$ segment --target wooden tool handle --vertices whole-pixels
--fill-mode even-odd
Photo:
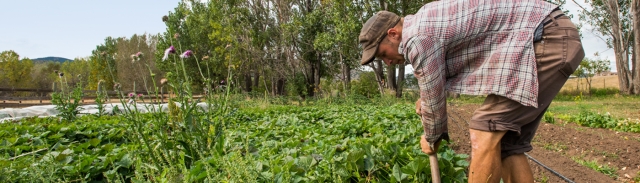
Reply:
[[[432,182],[435,183],[441,183],[439,166],[438,161],[437,154],[433,153],[435,154],[429,155],[431,170],[432,178]]]

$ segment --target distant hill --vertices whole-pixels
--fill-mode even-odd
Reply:
[[[42,58],[32,59],[32,61],[37,62],[43,62],[50,61],[62,63],[68,61],[73,61],[70,59],[59,57],[44,57]]]

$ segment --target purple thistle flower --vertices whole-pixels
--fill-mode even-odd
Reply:
[[[165,50],[164,55],[162,59],[163,61],[167,59],[169,54],[171,53],[175,53],[176,51],[174,47],[175,46],[170,46],[169,48]]]
[[[131,56],[132,60],[132,64],[133,63],[140,60],[143,55],[143,53],[141,52],[137,52],[139,53],[133,54]]]
[[[187,50],[182,54],[179,56],[182,58],[190,58],[188,57],[192,56],[192,51],[191,50]]]
[[[138,94],[138,96],[139,98],[143,96],[143,94]]]
[[[133,93],[129,93],[128,96],[130,97],[134,97],[136,95]]]

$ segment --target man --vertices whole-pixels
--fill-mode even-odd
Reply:
[[[381,11],[374,15],[364,24],[359,37],[363,50],[361,65],[369,64],[376,56],[387,64],[411,64],[419,83],[420,97],[416,104],[416,110],[421,116],[425,134],[421,139],[422,151],[428,154],[434,154],[440,141],[447,138],[447,120],[445,91],[471,95],[488,95],[483,105],[475,111],[470,121],[470,138],[472,146],[469,182],[499,182],[501,178],[506,182],[533,182],[533,176],[524,153],[532,150],[531,141],[543,115],[554,97],[585,56],[578,32],[572,21],[553,4],[538,0],[451,0],[431,2],[425,5],[415,14],[403,18],[386,11]]]

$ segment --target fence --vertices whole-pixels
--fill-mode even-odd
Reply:
[[[9,92],[15,93],[16,92],[22,92],[35,93],[40,96],[21,97],[11,96],[4,96],[0,95],[0,109],[5,108],[20,108],[39,105],[51,105],[51,97],[50,93],[53,93],[54,91],[50,89],[33,89],[11,88],[0,88],[0,93]],[[143,94],[145,99],[149,99],[150,103],[164,102],[168,95],[162,94],[158,95],[158,97],[153,96],[149,96],[149,92],[145,91],[123,91],[124,94],[133,93],[139,94]],[[96,90],[83,90],[84,95],[82,99],[81,104],[94,104],[96,97]],[[119,93],[115,91],[107,91],[106,93],[111,100],[106,102],[119,102]]]

